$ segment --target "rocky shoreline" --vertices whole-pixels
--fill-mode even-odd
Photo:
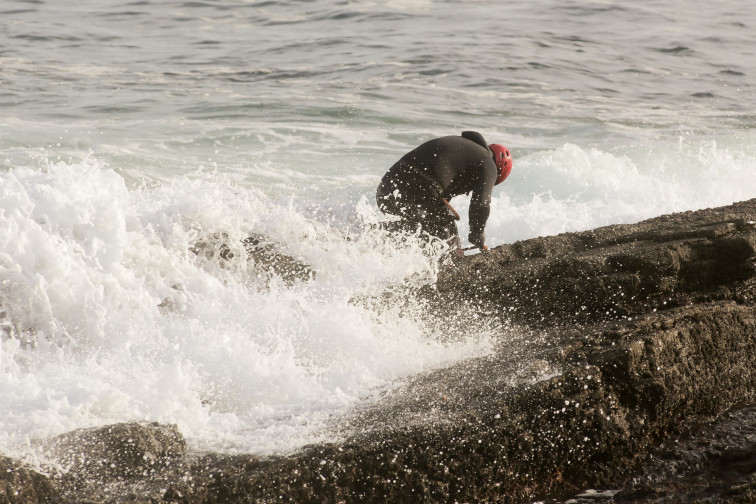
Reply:
[[[45,477],[8,458],[0,458],[0,503],[75,502],[213,503],[282,502],[555,502],[591,488],[614,490],[607,498],[617,502],[691,502],[704,498],[720,503],[752,502],[756,496],[756,306],[756,199],[725,207],[668,215],[638,223],[528,240],[495,248],[442,273],[436,283],[411,294],[438,320],[479,314],[496,319],[503,335],[494,354],[414,377],[334,423],[344,441],[307,447],[289,456],[262,460],[252,455],[188,454],[181,434],[170,426],[126,424],[70,433],[50,442],[48,449],[68,457],[69,472]]]

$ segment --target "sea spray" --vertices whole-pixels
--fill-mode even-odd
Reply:
[[[655,216],[682,210],[692,210],[723,205],[752,198],[756,191],[756,178],[752,176],[756,167],[756,132],[744,131],[714,139],[681,135],[678,141],[651,141],[646,144],[623,145],[607,149],[569,144],[553,149],[523,152],[513,148],[515,159],[513,172],[506,182],[494,189],[491,214],[486,229],[489,244],[495,245],[538,236],[547,236],[565,232],[585,230],[612,224],[631,223]],[[467,214],[469,199],[463,196],[451,202],[463,214]],[[464,218],[459,224],[462,237],[467,236],[467,224]]]
[[[291,449],[329,434],[323,427],[327,417],[345,409],[377,387],[387,386],[395,379],[491,350],[490,334],[483,329],[452,338],[440,336],[437,325],[424,320],[421,306],[362,301],[392,285],[422,285],[434,280],[444,247],[412,240],[396,241],[366,221],[379,217],[363,206],[364,226],[346,239],[342,230],[303,215],[292,206],[271,201],[254,188],[240,187],[213,172],[198,172],[163,185],[128,187],[122,177],[93,158],[80,163],[55,162],[43,170],[15,169],[1,174],[1,268],[3,325],[0,441],[5,452],[21,451],[31,442],[77,428],[134,420],[175,423],[195,448],[266,453]],[[288,252],[311,266],[314,278],[290,285],[260,272],[238,244],[252,232],[285,245]],[[224,258],[193,253],[197,241],[222,235],[233,251]]]

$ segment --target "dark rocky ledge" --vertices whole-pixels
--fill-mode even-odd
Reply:
[[[412,293],[413,302],[424,303],[435,320],[448,320],[450,331],[464,332],[465,321],[478,314],[494,322],[501,337],[494,354],[411,378],[376,401],[359,405],[349,417],[333,420],[344,441],[305,448],[289,456],[262,460],[250,455],[186,454],[181,436],[169,427],[133,424],[67,435],[53,443],[53,447],[78,446],[69,440],[84,437],[100,458],[106,446],[110,464],[79,462],[70,473],[44,477],[8,459],[0,459],[0,502],[113,502],[190,503],[277,502],[507,502],[558,501],[591,488],[615,490],[615,502],[689,502],[704,498],[716,502],[753,502],[756,490],[756,199],[726,207],[664,216],[639,223],[534,239],[498,247],[444,272],[436,284]],[[87,461],[74,453],[74,461]]]

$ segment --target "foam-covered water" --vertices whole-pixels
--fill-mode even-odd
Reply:
[[[489,351],[494,341],[508,337],[502,329],[470,315],[467,334],[423,316],[422,308],[364,301],[375,293],[434,281],[440,249],[395,241],[367,226],[379,217],[372,197],[382,174],[403,152],[432,137],[473,129],[511,148],[516,161],[510,179],[495,189],[487,233],[489,245],[729,203],[756,196],[755,88],[753,82],[756,13],[747,1],[713,2],[658,0],[627,5],[610,2],[510,2],[445,0],[152,2],[85,0],[72,5],[43,0],[0,5],[0,358],[0,453],[21,454],[36,441],[77,428],[135,419],[176,423],[194,448],[268,453],[284,451],[327,436],[326,419],[403,377]],[[245,261],[240,241],[252,234],[265,236],[314,269],[315,279],[291,285]],[[228,243],[236,254],[230,261],[191,252],[198,242]],[[461,196],[452,202],[463,216],[459,231],[466,238],[468,200]]]
[[[258,451],[279,450],[302,443],[329,414],[344,408],[369,390],[402,376],[485,351],[490,344],[486,335],[458,338],[434,334],[417,314],[390,307],[372,307],[353,301],[414,275],[419,284],[433,279],[436,266],[420,249],[384,243],[387,236],[367,233],[348,242],[331,226],[308,218],[285,205],[276,204],[254,189],[242,189],[212,176],[187,177],[153,189],[127,189],[122,177],[92,161],[74,164],[58,163],[43,171],[17,169],[2,175],[2,303],[5,329],[0,364],[3,395],[2,441],[8,445],[30,438],[42,438],[77,427],[132,419],[177,423],[182,432],[201,446]],[[289,287],[274,277],[272,285],[244,260],[216,261],[189,251],[198,242],[221,231],[240,241],[254,230],[290,244],[292,253],[306,260],[317,272],[317,282]]]

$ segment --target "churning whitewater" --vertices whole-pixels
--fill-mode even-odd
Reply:
[[[486,351],[489,345],[485,330],[473,337],[439,334],[417,314],[386,306],[366,307],[354,299],[375,294],[387,286],[401,284],[406,276],[421,284],[435,276],[434,251],[398,244],[371,230],[346,242],[340,230],[302,215],[288,206],[273,204],[259,191],[240,189],[212,175],[181,179],[159,188],[128,190],[121,176],[91,161],[83,164],[56,164],[41,172],[18,168],[2,175],[3,343],[2,347],[3,443],[6,448],[80,427],[127,420],[147,420],[174,423],[199,447],[263,452],[291,448],[311,438],[328,415],[396,378]],[[256,269],[242,252],[228,260],[191,252],[196,243],[218,241],[221,233],[232,246],[254,231],[286,244],[317,272],[317,280],[288,287],[275,273]]]

